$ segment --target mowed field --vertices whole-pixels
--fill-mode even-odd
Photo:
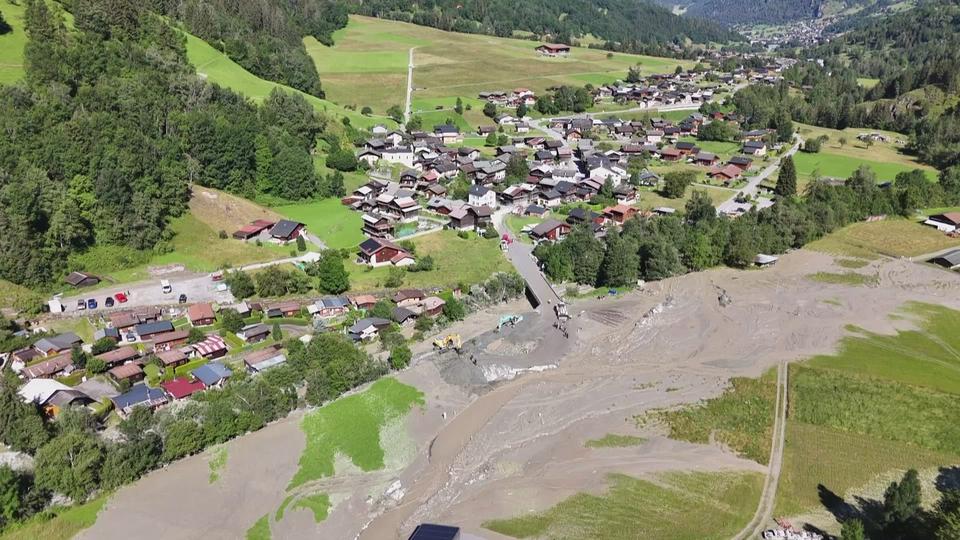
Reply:
[[[300,94],[320,112],[349,117],[352,123],[357,126],[371,126],[378,123],[393,123],[387,117],[367,117],[356,112],[350,111],[328,100],[320,99],[286,86],[260,78],[248,71],[203,40],[181,30],[186,37],[187,57],[198,73],[209,81],[233,90],[257,102],[263,101],[276,87],[289,92]]]
[[[24,49],[27,39],[23,23],[23,18],[25,7],[22,3],[16,4],[6,2],[0,2],[0,10],[6,22],[12,27],[12,31],[0,36],[0,84],[9,84],[17,81],[24,76]]]
[[[349,25],[334,34],[335,45],[327,48],[311,38],[304,39],[307,50],[314,59],[329,98],[342,105],[368,106],[381,113],[391,106],[404,104],[409,49],[414,47],[414,110],[436,110],[429,106],[448,103],[451,108],[456,97],[475,98],[481,90],[508,90],[522,86],[541,93],[551,86],[565,84],[578,86],[611,82],[626,75],[628,67],[638,64],[644,73],[672,72],[678,64],[690,68],[694,62],[617,53],[608,59],[606,51],[576,47],[569,58],[545,58],[535,53],[536,41],[449,32],[400,22],[351,15]]]
[[[794,157],[801,187],[817,176],[840,178],[847,178],[862,165],[870,167],[876,175],[878,181],[892,181],[898,173],[919,169],[924,170],[930,180],[936,180],[938,174],[934,168],[917,162],[914,157],[903,152],[903,145],[896,142],[906,140],[906,136],[898,133],[854,128],[843,130],[835,130],[802,124],[797,124],[797,130],[806,140],[826,135],[829,139],[822,146],[821,152],[812,154],[798,152]],[[890,142],[876,142],[869,146],[856,138],[858,134],[867,132],[871,133],[878,132],[890,138]],[[842,145],[838,142],[842,138],[846,139],[846,143]]]
[[[930,468],[960,465],[960,430],[954,420],[960,412],[960,360],[956,353],[960,338],[955,329],[960,319],[960,312],[943,307],[924,304],[907,304],[894,316],[915,322],[916,328],[891,335],[879,335],[856,329],[842,341],[838,354],[819,356],[791,367],[791,401],[783,471],[777,497],[776,515],[795,515],[816,510],[836,510],[844,504],[850,504],[868,520],[875,519],[868,500],[880,498],[884,485],[870,487],[877,477],[885,473],[901,474],[907,468]],[[933,477],[927,479],[929,489],[933,491]]]
[[[868,258],[874,258],[879,255],[898,257],[913,257],[930,253],[953,247],[960,246],[960,239],[949,237],[935,229],[912,220],[892,217],[878,222],[862,222],[849,225],[807,245],[806,248],[835,255]]]

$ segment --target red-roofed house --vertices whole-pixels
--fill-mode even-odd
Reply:
[[[621,204],[619,204],[614,206],[605,208],[602,213],[606,217],[619,224],[623,224],[624,223],[638,214],[639,210],[633,207]]]
[[[190,306],[187,311],[188,318],[193,326],[205,326],[214,324],[216,321],[215,315],[211,304],[207,303],[198,303]]]
[[[554,57],[565,57],[570,54],[571,48],[569,45],[561,44],[546,43],[538,46],[535,50],[542,55]]]
[[[721,180],[726,183],[729,183],[739,178],[743,172],[739,167],[729,164],[721,168],[716,166],[711,167],[707,174],[712,178]]]
[[[204,384],[198,380],[189,380],[184,377],[178,377],[168,381],[161,383],[161,387],[170,395],[172,399],[183,399],[197,392],[204,390]]]
[[[247,240],[258,235],[263,231],[273,226],[275,223],[271,221],[263,220],[257,220],[249,225],[245,225],[232,234],[233,238],[243,240]]]

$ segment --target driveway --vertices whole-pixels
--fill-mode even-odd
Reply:
[[[739,194],[749,195],[751,198],[756,195],[758,187],[762,182],[770,177],[779,166],[783,158],[794,155],[798,150],[803,141],[799,136],[795,137],[795,145],[773,163],[767,167],[757,175],[751,178],[746,186],[738,191],[734,196],[720,204],[717,208],[718,213],[725,214],[732,214],[749,210],[751,203],[738,203],[736,200]]]

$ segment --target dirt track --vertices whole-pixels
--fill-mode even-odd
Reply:
[[[805,276],[820,271],[839,271],[829,256],[799,251],[784,257],[776,267],[761,271],[716,270],[667,280],[621,298],[574,303],[571,339],[564,341],[546,318],[528,314],[523,324],[499,334],[481,334],[494,326],[499,312],[476,315],[456,328],[465,338],[478,337],[466,357],[424,358],[397,378],[426,392],[427,407],[410,415],[402,429],[381,434],[388,457],[388,470],[365,474],[345,467],[321,486],[336,504],[327,520],[316,525],[304,510],[287,511],[287,517],[273,525],[274,538],[405,538],[415,524],[424,521],[452,523],[481,538],[501,538],[481,527],[482,521],[544,509],[578,491],[602,492],[607,472],[642,476],[669,470],[752,470],[762,472],[766,469],[716,446],[694,445],[664,439],[654,427],[638,432],[632,417],[652,409],[694,402],[719,394],[732,376],[756,376],[779,363],[833,350],[847,323],[885,333],[910,322],[886,317],[906,301],[917,300],[960,306],[957,275],[901,260],[878,261],[859,271],[879,275],[879,287],[853,287],[812,282]],[[187,477],[206,467],[203,455],[170,467],[118,492],[84,538],[119,538],[136,529],[145,538],[238,538],[261,515],[274,512],[286,495],[282,488],[294,472],[303,437],[291,419],[229,444],[229,458],[220,485],[208,486]],[[583,442],[609,433],[638,434],[650,440],[639,447],[598,450],[585,448]],[[534,368],[548,366],[490,386],[484,375]],[[382,494],[397,479],[405,492],[399,502]],[[719,307],[716,287],[726,289],[734,303]],[[169,523],[204,524],[190,535]],[[268,451],[256,441],[270,441]],[[180,495],[186,484],[190,496]]]

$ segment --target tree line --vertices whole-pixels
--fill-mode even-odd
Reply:
[[[840,186],[819,179],[811,183],[802,197],[790,196],[790,189],[795,190],[795,173],[781,175],[782,195],[774,206],[757,211],[753,209],[739,217],[732,219],[718,216],[706,192],[695,191],[680,215],[631,219],[624,224],[621,231],[610,230],[604,239],[597,239],[589,227],[577,225],[565,239],[555,243],[540,243],[534,252],[548,276],[556,282],[569,281],[597,286],[614,287],[633,285],[638,279],[658,280],[723,264],[742,268],[752,265],[757,254],[778,254],[800,247],[842,226],[862,220],[871,215],[892,214],[910,216],[919,208],[960,204],[960,169],[954,168],[942,173],[940,183],[929,182],[921,170],[900,173],[889,187],[879,187],[872,171],[863,166]]]
[[[0,240],[0,278],[28,286],[52,282],[65,272],[67,257],[97,245],[114,245],[147,251],[171,238],[168,221],[185,211],[193,182],[251,197],[263,193],[292,200],[322,195],[330,182],[316,176],[311,153],[318,135],[334,140],[349,137],[352,129],[318,114],[301,96],[276,90],[260,106],[230,91],[199,79],[186,59],[184,38],[161,18],[134,3],[99,0],[75,1],[74,28],[69,31],[56,4],[27,0],[26,8],[25,81],[0,89],[0,153],[0,227],[5,233]]]

